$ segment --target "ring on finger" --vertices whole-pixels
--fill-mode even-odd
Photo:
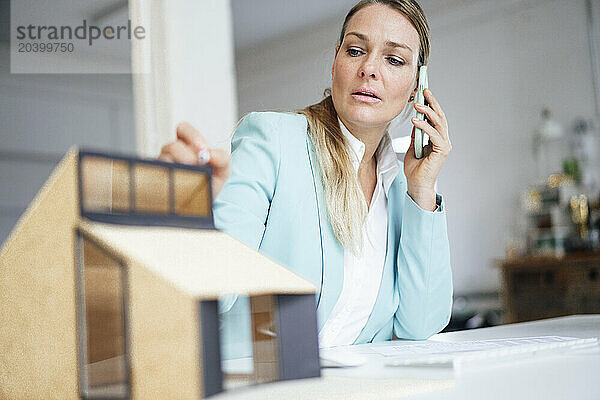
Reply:
[[[210,152],[207,150],[203,150],[199,152],[198,153],[198,159],[199,163],[203,165],[209,162],[210,160]]]

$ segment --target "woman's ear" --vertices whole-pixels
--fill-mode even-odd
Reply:
[[[419,76],[417,72],[417,75],[416,80],[415,87],[412,92],[409,98],[416,98],[416,94],[418,90],[418,86]]]

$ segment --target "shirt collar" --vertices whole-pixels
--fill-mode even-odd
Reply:
[[[393,149],[391,138],[387,129],[376,151],[375,156],[377,164],[377,170],[378,180],[382,180],[386,196],[392,183],[400,170],[400,166],[396,154]],[[338,116],[338,121],[342,132],[348,143],[348,148],[350,157],[356,173],[357,172],[365,151],[365,144],[349,132]]]

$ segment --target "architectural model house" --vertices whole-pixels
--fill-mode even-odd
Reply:
[[[0,251],[0,399],[45,399],[50,398],[199,399],[221,391],[223,378],[220,362],[218,300],[220,296],[235,294],[249,296],[252,310],[255,376],[258,382],[319,376],[316,311],[313,285],[213,227],[210,169],[79,151],[75,149],[68,152],[20,220]]]

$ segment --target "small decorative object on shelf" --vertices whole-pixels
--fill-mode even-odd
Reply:
[[[548,108],[543,108],[541,114],[541,120],[538,127],[534,132],[533,137],[533,153],[536,166],[536,179],[539,183],[551,171],[556,170],[556,158],[560,159],[564,148],[564,129],[561,123],[552,118],[552,114]]]
[[[570,200],[570,204],[572,220],[578,227],[579,235],[581,239],[586,239],[588,232],[588,221],[589,223],[588,203],[587,196],[581,194],[577,196],[572,196]]]
[[[518,255],[540,255],[561,257],[567,253],[586,251],[593,251],[599,247],[600,225],[600,196],[589,193],[570,176],[566,174],[551,174],[544,185],[537,185],[527,188],[521,195],[521,216],[520,221],[524,226],[520,240],[524,249]],[[514,258],[517,254],[514,248],[519,239],[515,239],[506,245],[507,258]]]
[[[577,118],[572,125],[571,146],[573,157],[571,158],[577,162],[577,173],[579,176],[578,180],[585,188],[589,189],[598,188],[600,181],[600,176],[598,172],[599,164],[598,165],[599,133],[593,120],[589,120],[582,118]]]
[[[564,174],[573,180],[577,183],[581,183],[581,175],[579,167],[579,161],[575,158],[568,158],[563,160],[563,170]]]
[[[571,197],[579,195],[579,191],[573,180],[564,174],[553,174],[547,180],[547,184],[530,187],[522,194],[522,213],[524,214],[526,243],[525,253],[529,254],[561,256],[565,254],[565,242],[571,234],[574,228],[569,211]]]

